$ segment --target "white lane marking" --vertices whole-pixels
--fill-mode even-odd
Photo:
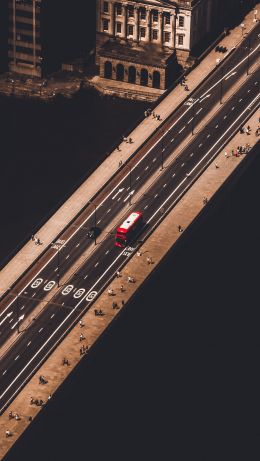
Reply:
[[[123,188],[119,188],[119,189],[116,193],[112,198],[113,201],[117,196],[119,194],[122,192],[123,192],[124,188],[123,186]]]
[[[248,94],[251,90],[252,89],[248,89],[247,93],[248,91]]]
[[[212,135],[208,134],[207,137],[208,138]]]
[[[139,178],[140,179],[139,175],[136,179],[136,182]]]
[[[192,122],[193,118],[193,117],[187,122],[188,124]]]
[[[23,315],[19,317],[17,322],[14,324],[13,325],[11,328],[11,329],[15,329],[14,328],[21,320],[23,320],[24,316],[25,317],[24,313]]]
[[[207,94],[207,95],[202,98],[202,100],[200,97],[200,103],[204,100],[210,97],[211,95],[212,94]]]
[[[132,195],[134,194],[135,190],[134,190],[129,193],[131,194],[127,194],[129,195],[122,201],[126,202],[131,196]]]
[[[237,72],[235,71],[236,72],[232,72],[229,76],[224,79],[227,80],[231,77],[235,75]]]
[[[176,173],[173,173],[172,178],[175,177]]]
[[[215,127],[217,129],[219,127],[218,123]]]
[[[98,225],[101,221],[101,218],[97,223]]]
[[[200,108],[196,113],[197,114],[199,114],[203,109],[204,108]]]
[[[0,323],[0,327],[5,321],[6,320],[13,314],[13,312],[9,312]]]
[[[179,135],[186,127],[185,125],[179,132]]]
[[[148,205],[147,205],[143,208],[146,209],[148,208]]]
[[[12,323],[14,319],[12,317],[11,320],[10,319],[9,323]]]
[[[5,370],[2,375],[6,375],[4,374],[8,371],[6,370]]]
[[[62,304],[62,307],[65,303],[64,301]]]
[[[182,167],[186,164],[184,163],[182,163],[181,166]]]
[[[79,242],[76,246],[76,248],[79,247],[80,243]]]
[[[200,160],[188,174],[189,175],[191,175],[194,171],[212,151],[215,147],[222,139],[231,129],[244,114],[248,109],[248,106],[235,120],[219,138],[215,143],[210,149]],[[185,177],[173,191],[167,198],[154,213],[147,221],[148,224],[160,210],[169,201],[173,195],[182,185],[187,179],[187,177]],[[249,105],[253,105],[260,97],[260,92],[253,100]],[[0,400],[1,398],[3,396],[0,396]],[[182,191],[181,196],[183,193]]]
[[[99,265],[99,262],[98,262],[93,266],[96,267]]]
[[[234,105],[231,110],[233,111],[235,109]]]
[[[19,309],[22,310],[25,308],[25,305],[24,305]]]
[[[156,160],[156,158],[155,158],[151,161],[155,162]]]
[[[258,83],[258,81],[255,81],[254,84],[257,85]]]
[[[31,341],[29,341],[27,345],[27,348],[31,343]]]
[[[88,276],[88,274],[84,276],[84,278],[85,280]]]
[[[193,153],[191,153],[190,156],[191,157],[195,154]]]
[[[19,354],[14,360],[16,361],[19,357]]]
[[[128,191],[130,189],[130,185],[126,190]]]
[[[43,329],[43,328],[42,326],[38,332],[40,333]]]
[[[111,210],[111,209],[110,207],[107,211],[108,214]]]
[[[163,148],[162,151],[163,153],[165,150],[165,148]]]
[[[71,256],[69,254],[68,254],[65,259],[67,259]]]
[[[58,267],[56,267],[54,271],[56,272],[58,269]]]
[[[198,147],[200,148],[203,144],[201,142]]]
[[[244,99],[240,98],[239,101],[240,102]]]
[[[225,120],[227,117],[227,115],[225,115],[224,118]]]
[[[110,250],[107,250],[105,253],[106,256],[108,254]]]
[[[227,72],[227,73],[224,77],[223,75],[223,79],[225,78],[242,64],[248,59],[248,56],[247,56],[241,60],[234,68]],[[217,86],[218,86],[222,79],[222,76],[217,82],[213,84],[213,86],[204,93],[200,98],[202,98],[210,91]],[[257,50],[260,46],[260,44],[258,45],[257,45],[255,49],[249,54],[249,56],[256,52]]]
[[[53,318],[55,315],[56,314],[52,314],[50,318]]]
[[[86,295],[81,299],[62,321],[52,333],[35,353],[7,387],[4,391],[0,396],[0,401],[3,397],[29,366],[32,362],[40,353],[62,327],[65,322],[70,318],[81,303],[88,298],[89,293],[91,293],[95,287],[106,274],[114,265],[117,261],[123,254],[125,251],[125,247],[118,255],[94,284],[90,289]],[[60,341],[67,333],[70,329],[70,325],[61,335],[53,345],[52,344],[51,350],[53,350]],[[34,369],[30,371],[29,376],[33,374],[36,368],[38,368],[39,364],[43,362],[50,351],[47,351],[40,361],[39,361]],[[24,384],[23,381],[20,386],[15,390],[16,394]],[[9,398],[12,399],[12,396]]]
[[[173,137],[171,140],[171,143],[173,143],[174,139]]]
[[[118,203],[121,199],[121,198],[120,196],[117,200]]]
[[[155,194],[154,198],[155,198],[159,195],[157,194],[159,193]]]
[[[145,171],[147,171],[149,167],[148,165],[145,169]]]
[[[163,186],[164,189],[167,185],[167,184],[166,182]]]
[[[33,298],[36,294],[35,291],[32,295]]]

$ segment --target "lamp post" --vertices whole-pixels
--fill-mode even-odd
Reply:
[[[130,165],[125,165],[128,169],[129,167],[129,205],[131,206],[132,204],[131,199],[132,195],[131,191],[132,187],[132,169]]]
[[[240,27],[241,25],[242,36],[243,38],[244,33],[245,25],[246,24],[242,23],[241,23]]]
[[[96,229],[97,225],[96,214],[96,207],[97,209],[96,205],[91,201],[88,201],[88,204],[90,204],[94,206],[94,241],[95,245],[97,244],[96,239]]]
[[[192,105],[192,123],[191,127],[192,135],[194,135],[195,119],[194,121],[195,115],[194,104],[194,100],[193,98]]]
[[[256,8],[254,11],[254,17],[253,22],[257,22],[257,15],[258,11]]]
[[[221,72],[220,87],[220,104],[224,103],[223,102],[222,97],[223,99],[223,82],[224,74],[224,70],[223,66],[220,68]]]
[[[251,43],[251,39],[249,36],[247,42],[248,43],[247,46],[248,51],[247,54],[247,76],[249,75],[250,59],[250,55]]]
[[[164,132],[163,130],[162,142],[161,157],[161,172],[164,168],[164,153],[165,149],[164,145],[165,147],[164,141],[164,137],[169,131],[170,130],[165,130]]]

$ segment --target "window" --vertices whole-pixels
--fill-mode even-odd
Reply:
[[[116,15],[122,15],[122,5],[121,4],[117,4],[116,7]]]
[[[165,24],[170,24],[170,13],[165,13]]]
[[[104,13],[108,13],[109,12],[108,3],[109,2],[105,1],[103,3],[103,11]]]
[[[128,25],[128,34],[129,36],[133,36],[133,33],[134,29],[133,25]]]
[[[141,8],[140,11],[140,16],[141,20],[145,20],[146,18],[146,12],[145,8]]]
[[[121,33],[122,29],[122,24],[119,22],[117,22],[116,25],[116,31],[117,33]]]
[[[153,40],[157,40],[158,38],[158,30],[157,29],[153,29],[152,32],[152,36]]]
[[[159,11],[155,10],[153,12],[153,22],[158,22],[158,12]]]
[[[130,6],[128,8],[128,17],[134,17],[134,7]]]
[[[143,27],[141,27],[140,30],[140,35],[143,39],[146,35],[146,29]]]
[[[103,21],[103,29],[104,31],[108,31],[108,21],[109,20],[105,19]]]
[[[184,27],[184,16],[179,16],[179,27]]]
[[[179,35],[178,38],[178,45],[183,45],[184,41],[184,35]]]
[[[164,35],[164,41],[166,42],[170,42],[170,32],[165,32]]]

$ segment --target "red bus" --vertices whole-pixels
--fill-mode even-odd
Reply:
[[[143,224],[143,217],[141,212],[132,212],[128,217],[122,224],[123,225],[119,226],[116,232],[115,245],[119,247],[125,247],[132,239],[135,233],[140,229]]]

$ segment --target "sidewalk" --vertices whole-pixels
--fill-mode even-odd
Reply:
[[[44,225],[37,233],[37,237],[44,243],[38,246],[29,241],[5,267],[0,271],[0,296],[22,275],[51,243],[63,229],[80,211],[88,201],[92,200],[101,188],[108,182],[111,177],[118,169],[119,161],[125,163],[131,156],[158,127],[187,96],[187,92],[179,85],[161,101],[154,111],[160,115],[163,121],[158,121],[150,117],[144,119],[132,132],[129,136],[135,141],[131,144],[123,142],[120,146],[120,151],[115,150],[109,156],[77,190]],[[207,56],[188,76],[188,84],[191,91],[208,75],[208,73],[216,67],[216,59],[220,55],[213,50]],[[227,36],[222,40],[221,45],[227,46],[228,52],[240,42],[242,37],[240,24]],[[253,10],[244,18],[245,30],[244,35],[255,26]],[[260,1],[255,7],[260,11]]]

